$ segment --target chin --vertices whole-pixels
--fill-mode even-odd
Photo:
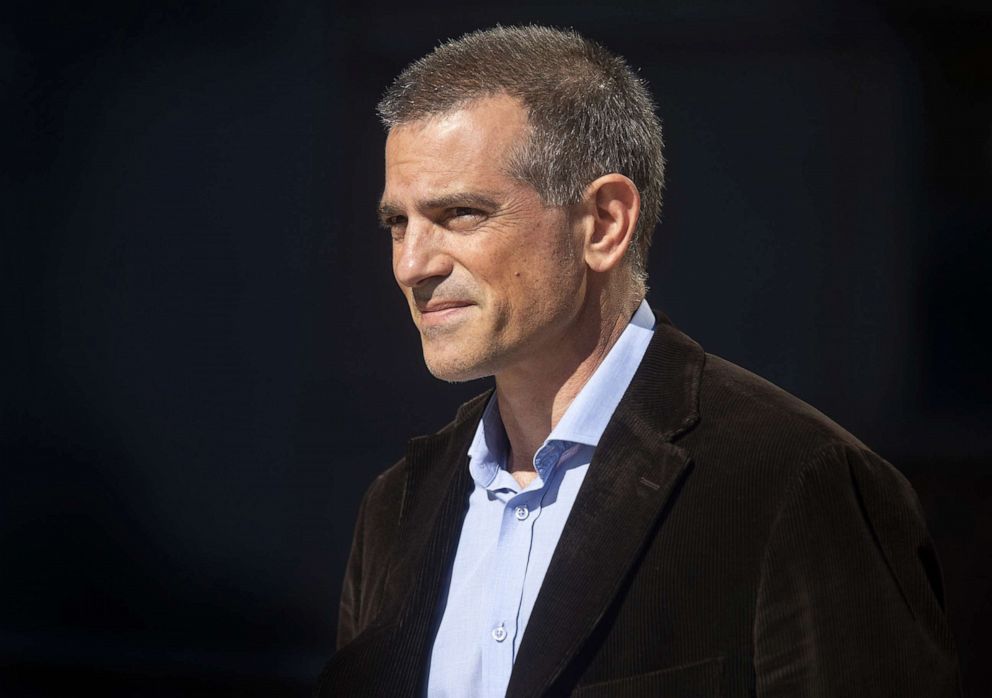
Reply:
[[[457,383],[470,381],[494,375],[495,371],[491,368],[491,361],[481,357],[476,357],[455,351],[441,352],[434,352],[425,347],[424,358],[427,369],[434,377],[448,382]]]
[[[444,362],[433,362],[429,360],[425,360],[428,371],[437,379],[452,383],[457,383],[466,382],[486,377],[492,375],[492,372],[487,372],[472,366],[465,366]]]

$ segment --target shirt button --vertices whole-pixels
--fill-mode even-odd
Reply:
[[[498,642],[503,642],[507,636],[507,632],[501,622],[500,625],[493,629],[491,634],[494,640]]]
[[[516,507],[514,511],[515,518],[520,521],[524,520],[528,517],[529,513],[528,507],[522,505]]]

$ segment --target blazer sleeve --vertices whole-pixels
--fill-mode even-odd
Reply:
[[[821,448],[794,477],[771,532],[762,565],[755,620],[755,662],[757,695],[763,698],[801,696],[809,698],[905,696],[950,697],[960,695],[958,662],[944,612],[940,569],[916,494],[900,473],[873,453],[845,443]]]

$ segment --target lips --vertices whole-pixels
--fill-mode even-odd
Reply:
[[[418,304],[418,308],[422,314],[434,313],[456,308],[468,307],[471,303],[467,301],[440,301],[438,302],[432,302],[422,305]]]
[[[463,318],[472,303],[465,301],[440,301],[428,303],[423,306],[417,305],[420,312],[420,325],[422,329],[429,328],[436,328],[456,322]]]

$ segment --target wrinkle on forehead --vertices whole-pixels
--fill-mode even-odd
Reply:
[[[462,108],[434,117],[396,126],[389,133],[386,144],[386,194],[391,200],[397,198],[391,189],[438,192],[480,188],[481,179],[492,182],[498,179],[509,185],[511,179],[505,170],[507,158],[526,136],[529,127],[526,110],[518,100],[505,94],[473,101]]]

